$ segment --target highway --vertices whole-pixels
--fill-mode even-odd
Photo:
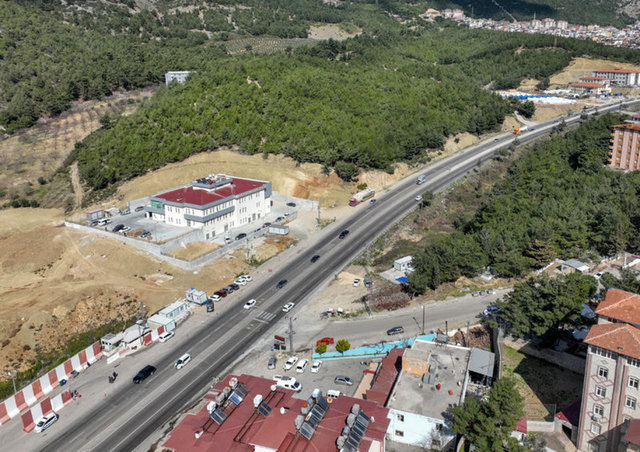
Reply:
[[[496,139],[481,143],[433,164],[421,173],[427,175],[427,181],[420,186],[415,183],[417,174],[402,181],[383,194],[378,196],[375,204],[357,207],[350,218],[319,231],[317,240],[305,249],[293,248],[282,254],[288,259],[273,271],[271,278],[262,283],[256,282],[243,288],[243,298],[257,298],[261,310],[273,313],[274,317],[268,321],[247,314],[238,303],[200,329],[191,331],[184,345],[194,358],[193,363],[178,372],[173,369],[174,355],[168,354],[155,362],[143,362],[131,369],[120,369],[120,377],[130,383],[134,373],[146,364],[153,364],[158,370],[154,376],[140,385],[124,384],[103,403],[97,404],[86,416],[74,423],[59,423],[50,429],[51,436],[42,450],[51,451],[74,450],[131,451],[154,431],[163,427],[181,410],[208,388],[215,377],[222,376],[224,371],[286,314],[281,309],[284,302],[293,301],[299,306],[305,298],[330,279],[382,234],[417,206],[415,196],[426,191],[440,191],[490,159],[495,153],[511,144],[515,137],[511,134],[505,134]],[[535,126],[535,131],[525,133],[518,138],[521,143],[526,143],[549,133],[557,123],[550,121]],[[599,108],[600,113],[632,105],[639,101],[632,101]],[[579,121],[579,114],[564,119],[568,125]],[[276,282],[286,278],[289,282],[281,289],[276,289]],[[343,230],[350,230],[349,236],[341,240],[337,235]],[[309,261],[314,254],[322,255],[316,264]]]

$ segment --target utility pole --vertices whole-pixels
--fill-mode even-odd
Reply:
[[[250,260],[250,240],[252,240],[248,237],[246,241],[246,259],[248,263]]]
[[[467,321],[467,338],[465,342],[465,346],[468,347],[469,347],[470,341],[470,323],[471,322]]]
[[[425,333],[425,306],[423,303],[422,308],[422,335],[426,334]]]
[[[319,201],[318,200],[317,207],[317,226],[319,227],[321,226],[320,205]]]
[[[367,304],[365,301],[365,303],[369,316],[372,317],[372,312],[371,307],[373,303],[373,292],[372,287],[373,285],[371,281],[368,287],[368,289],[369,295],[368,293],[369,301]],[[366,277],[370,279],[369,263],[370,261],[370,245],[369,245],[366,250]]]
[[[289,348],[290,356],[293,356],[293,352],[294,348],[293,343],[293,337],[295,333],[293,329],[293,318],[289,316],[289,332],[288,330],[289,338]]]

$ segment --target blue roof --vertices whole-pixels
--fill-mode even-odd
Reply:
[[[396,281],[403,283],[409,283],[409,281],[407,277],[399,277],[401,278],[397,278]]]

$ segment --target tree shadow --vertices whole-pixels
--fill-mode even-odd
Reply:
[[[442,8],[450,7],[451,4],[455,4],[458,8],[463,10],[467,16],[482,17],[493,17],[499,19],[511,19],[495,2],[488,0],[450,0],[446,2],[435,1],[436,5]],[[537,3],[518,0],[503,0],[498,3],[506,10],[520,20],[528,19],[532,18],[535,12],[537,18],[554,17],[558,10],[548,5]]]

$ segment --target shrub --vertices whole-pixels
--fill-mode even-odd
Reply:
[[[336,350],[341,353],[342,353],[350,349],[350,344],[348,340],[346,339],[339,339],[336,345]]]
[[[316,353],[322,354],[326,352],[327,350],[327,344],[323,342],[317,344],[315,349],[316,351]]]

